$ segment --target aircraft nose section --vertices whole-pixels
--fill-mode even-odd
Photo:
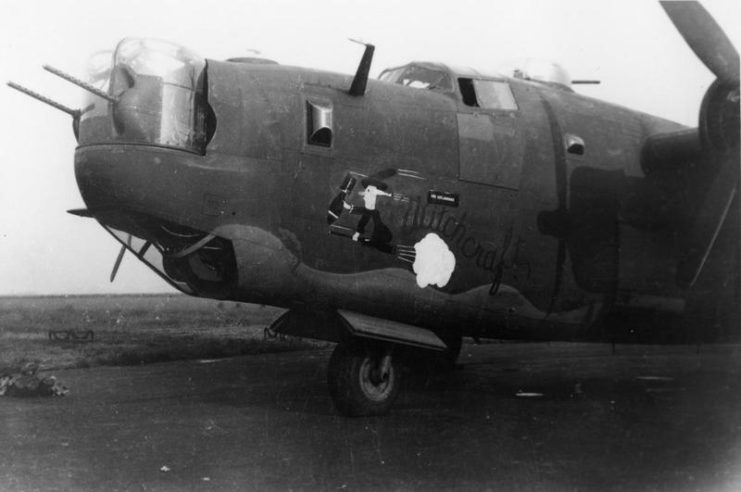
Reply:
[[[127,210],[136,210],[142,208],[145,204],[137,200],[138,190],[143,186],[144,176],[137,176],[136,166],[132,159],[125,157],[125,150],[109,148],[102,146],[93,148],[79,148],[75,154],[75,174],[78,186],[83,199],[91,213],[116,209]]]
[[[75,155],[75,171],[79,189],[87,207],[87,211],[75,211],[79,215],[92,216],[128,250],[176,288],[187,293],[219,298],[231,296],[236,284],[235,258],[231,238],[220,236],[215,231],[220,218],[202,213],[203,191],[203,163],[198,161],[198,156],[169,149],[139,146],[100,145],[78,148]]]
[[[75,169],[75,175],[79,190],[83,199],[89,210],[93,211],[108,207],[115,205],[114,194],[114,187],[111,185],[109,173],[104,171],[100,162],[100,159],[86,149],[78,149],[75,153],[74,165]]]
[[[191,204],[197,201],[194,196],[193,177],[186,171],[192,158],[189,154],[168,149],[160,149],[153,147],[118,145],[99,145],[79,148],[75,154],[75,175],[82,197],[91,213],[114,210],[129,213],[155,214],[174,219],[186,218],[194,215]]]

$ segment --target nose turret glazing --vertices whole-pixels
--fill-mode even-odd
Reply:
[[[213,114],[208,105],[206,90],[206,60],[181,46],[161,41],[127,38],[120,42],[114,52],[101,53],[94,55],[89,64],[89,82],[114,97],[116,102],[107,101],[93,94],[88,93],[80,123],[80,146],[112,143],[152,145],[179,149],[204,154],[206,145],[213,132]]]

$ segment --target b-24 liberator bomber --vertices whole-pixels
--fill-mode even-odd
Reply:
[[[441,365],[455,360],[463,337],[529,340],[578,340],[616,342],[692,342],[738,335],[741,289],[739,237],[739,54],[707,11],[698,2],[668,1],[660,3],[691,49],[717,78],[704,96],[697,127],[688,127],[577,94],[567,73],[557,65],[527,66],[507,76],[423,61],[385,70],[376,81],[369,78],[374,46],[367,45],[355,75],[342,75],[251,58],[212,60],[163,41],[124,38],[112,53],[96,57],[84,82],[50,67],[46,69],[86,89],[87,102],[80,110],[69,108],[11,82],[12,86],[71,115],[78,144],[74,155],[75,174],[86,208],[69,212],[96,221],[123,245],[112,278],[127,250],[173,286],[188,295],[286,307],[271,331],[337,342],[328,366],[329,391],[340,413],[353,416],[388,412],[399,390],[400,364],[410,360],[434,360]]]

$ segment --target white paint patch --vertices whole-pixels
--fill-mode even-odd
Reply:
[[[413,264],[413,270],[416,275],[416,280],[419,287],[423,288],[429,285],[435,285],[439,287],[444,287],[448,283],[455,268],[456,260],[454,255],[450,250],[444,240],[434,233],[428,233],[423,239],[414,245],[415,253],[415,260]]]

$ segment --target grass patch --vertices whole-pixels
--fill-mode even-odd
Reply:
[[[99,365],[130,365],[187,359],[218,358],[242,355],[307,349],[326,346],[322,343],[288,338],[264,338],[264,330],[283,310],[270,307],[194,298],[176,294],[160,295],[11,297],[0,298],[0,366],[15,366],[27,361],[37,361],[43,370],[73,367],[89,367]],[[49,330],[94,331],[93,341],[69,341],[49,340]]]

